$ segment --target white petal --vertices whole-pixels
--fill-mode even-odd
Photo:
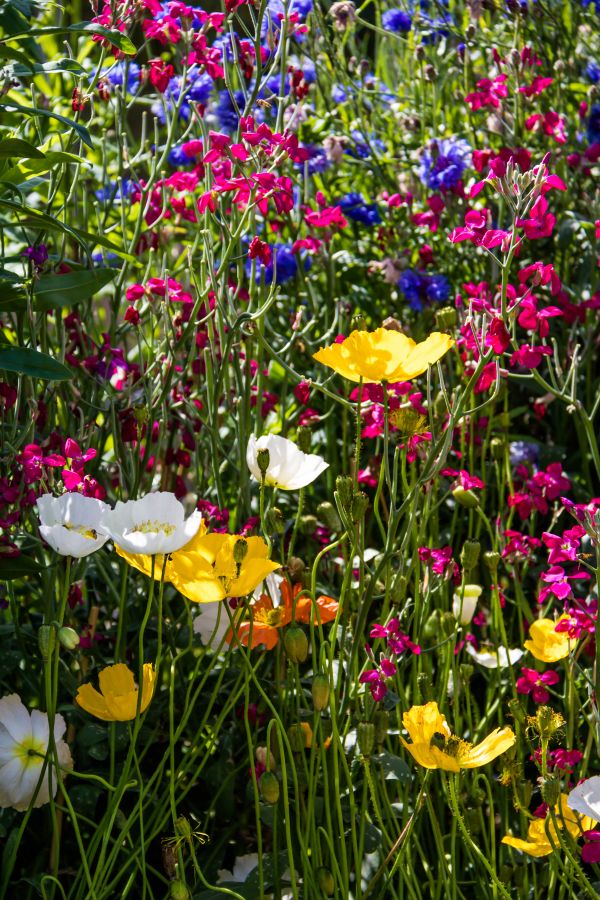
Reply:
[[[589,816],[595,821],[600,821],[600,776],[593,776],[575,787],[570,793],[567,801],[569,808],[583,815]]]
[[[0,699],[0,722],[6,729],[14,740],[19,743],[31,737],[32,731],[32,725],[29,713],[17,694],[11,694]]]

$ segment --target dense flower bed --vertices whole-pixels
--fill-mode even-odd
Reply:
[[[430,0],[356,5],[348,0],[230,0],[198,7],[175,0],[53,6],[9,0],[0,8],[0,56],[3,68],[0,133],[0,897],[87,898],[468,898],[600,897],[600,633],[596,629],[600,564],[599,343],[600,4],[586,0]]]

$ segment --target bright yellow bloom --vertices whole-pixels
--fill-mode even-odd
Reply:
[[[403,715],[403,724],[411,739],[411,744],[402,739],[403,745],[420,765],[429,769],[440,768],[447,771],[456,772],[463,768],[474,768],[488,763],[506,751],[515,741],[515,735],[510,728],[496,729],[481,742],[475,746],[453,735],[444,715],[440,713],[437,703],[432,701],[422,706],[414,706]]]
[[[213,533],[195,541],[193,549],[185,549],[172,555],[172,561],[167,564],[168,579],[183,595],[194,602],[205,603],[222,600],[228,597],[241,597],[250,594],[271,573],[280,567],[280,563],[267,559],[268,547],[261,537],[242,538],[235,535]]]
[[[453,346],[454,342],[449,336],[438,332],[431,333],[425,341],[417,343],[402,333],[384,328],[379,328],[373,332],[361,331],[354,331],[341,343],[335,343],[314,353],[314,358],[353,382],[376,383],[385,381],[391,383],[410,380],[426,371],[428,366],[436,362]]]
[[[529,825],[526,840],[507,835],[502,839],[503,843],[522,851],[533,857],[542,857],[550,854],[554,848],[560,847],[555,826],[549,813],[545,818],[533,818]],[[586,816],[580,816],[567,806],[568,794],[561,794],[560,800],[555,808],[556,822],[560,830],[566,829],[573,838],[577,839],[583,831],[592,829],[594,825],[594,820]]]
[[[555,630],[557,623],[569,618],[569,615],[562,615],[557,621],[548,618],[538,619],[531,624],[529,631],[530,639],[524,642],[524,647],[537,659],[550,664],[568,656],[571,646],[571,641],[567,632],[559,632]]]
[[[228,597],[241,597],[250,593],[272,572],[280,567],[280,563],[267,559],[268,547],[261,537],[242,538],[236,535],[212,533],[207,535],[202,529],[184,548],[168,555],[165,565],[163,556],[155,556],[154,578],[160,580],[164,565],[164,580],[173,584],[186,598],[199,603],[208,603],[222,600]],[[152,570],[152,556],[128,554],[117,546],[117,551],[129,564],[150,577]]]
[[[89,683],[80,686],[75,699],[80,706],[94,716],[105,721],[128,721],[134,719],[136,715],[139,691],[135,684],[133,673],[125,664],[120,663],[103,668],[99,674],[100,693]],[[146,663],[143,667],[143,682],[140,712],[144,712],[151,700],[154,692],[156,674],[152,664]]]

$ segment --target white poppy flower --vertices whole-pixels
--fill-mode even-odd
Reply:
[[[567,804],[569,808],[585,816],[588,816],[596,822],[600,821],[600,776],[593,776],[575,787],[569,794]]]
[[[22,812],[29,807],[39,780],[49,740],[48,715],[38,710],[28,711],[17,694],[11,694],[0,699],[0,807],[11,807]],[[61,768],[72,769],[72,760],[69,748],[63,738],[66,728],[65,719],[57,713],[54,722],[54,736],[58,760]],[[49,786],[51,769],[48,764],[33,806],[38,807],[48,802],[50,798]],[[52,793],[55,797],[58,783],[56,773],[52,771]]]
[[[317,455],[304,453],[291,441],[276,435],[264,435],[257,439],[253,434],[248,441],[246,458],[248,466],[254,478],[260,482],[262,478],[261,470],[258,464],[258,451],[267,449],[269,456],[269,460],[265,475],[265,484],[287,490],[296,490],[304,487],[313,482],[329,465],[323,458]]]
[[[452,609],[454,617],[464,626],[469,624],[473,618],[478,600],[482,592],[482,587],[478,585],[468,584],[461,588],[459,588],[458,592],[454,593]]]
[[[501,646],[496,649],[492,648],[488,650],[477,651],[471,644],[466,644],[466,652],[479,664],[487,668],[506,668],[513,665],[521,659],[525,652],[519,648],[508,649],[505,647]]]
[[[68,492],[56,498],[48,493],[41,496],[36,500],[40,521],[40,533],[49,545],[61,555],[82,558],[94,552],[104,545],[107,539],[100,526],[101,518],[105,512],[111,511],[109,506],[98,499],[86,497],[76,492]]]
[[[118,500],[114,510],[108,509],[102,517],[101,528],[118,546],[128,553],[145,555],[166,554],[179,550],[195,536],[202,522],[202,514],[197,510],[186,519],[183,505],[171,492],[155,492],[145,495],[142,499],[123,502]]]

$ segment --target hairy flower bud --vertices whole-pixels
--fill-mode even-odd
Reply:
[[[352,521],[356,523],[363,519],[369,504],[369,498],[364,492],[360,491],[355,494],[355,495],[352,501],[351,512]]]
[[[273,805],[277,803],[280,793],[279,782],[276,775],[273,772],[267,771],[261,775],[259,782],[259,788],[262,799],[267,803]]]
[[[307,535],[311,535],[315,532],[318,525],[317,518],[313,515],[308,514],[302,516],[299,521],[299,529],[302,534]]]
[[[265,513],[265,524],[269,533],[274,534],[276,533],[281,534],[285,531],[285,521],[281,510],[277,507],[272,507]]]
[[[241,566],[248,552],[248,542],[243,538],[239,538],[235,543],[233,549],[233,554],[234,562]]]
[[[436,319],[436,324],[440,331],[446,331],[456,326],[457,320],[457,312],[455,308],[447,306],[436,311],[435,317]]]
[[[317,516],[330,531],[335,532],[341,531],[342,527],[342,523],[336,510],[332,503],[328,501],[323,501],[317,508]]]
[[[479,500],[476,494],[472,490],[466,489],[461,486],[457,486],[452,492],[452,495],[458,504],[465,508],[472,509],[479,507]]]
[[[170,900],[188,900],[192,896],[186,884],[181,880],[178,879],[170,883],[169,890],[169,896]]]
[[[298,447],[303,453],[310,453],[312,435],[310,428],[304,426],[300,426],[297,431],[296,442]]]
[[[462,568],[467,572],[471,572],[478,564],[480,553],[480,541],[468,539],[463,545],[460,555],[460,560]]]
[[[264,478],[269,467],[270,461],[270,453],[268,449],[262,448],[257,451],[256,457],[256,461],[261,474]]]
[[[317,711],[323,711],[327,706],[329,701],[330,689],[329,678],[324,674],[317,673],[313,678],[311,689],[314,709]]]
[[[353,479],[347,476],[338,476],[336,480],[336,493],[342,506],[345,511],[350,512],[353,498]]]
[[[552,776],[541,777],[539,781],[542,799],[549,807],[554,808],[558,802],[561,790],[560,779],[557,775],[550,775]]]
[[[289,661],[295,664],[304,662],[308,654],[308,639],[302,628],[296,624],[292,623],[285,632],[284,641],[284,645]]]
[[[357,727],[357,739],[359,750],[364,757],[371,757],[375,744],[375,724],[368,722],[360,722]]]

